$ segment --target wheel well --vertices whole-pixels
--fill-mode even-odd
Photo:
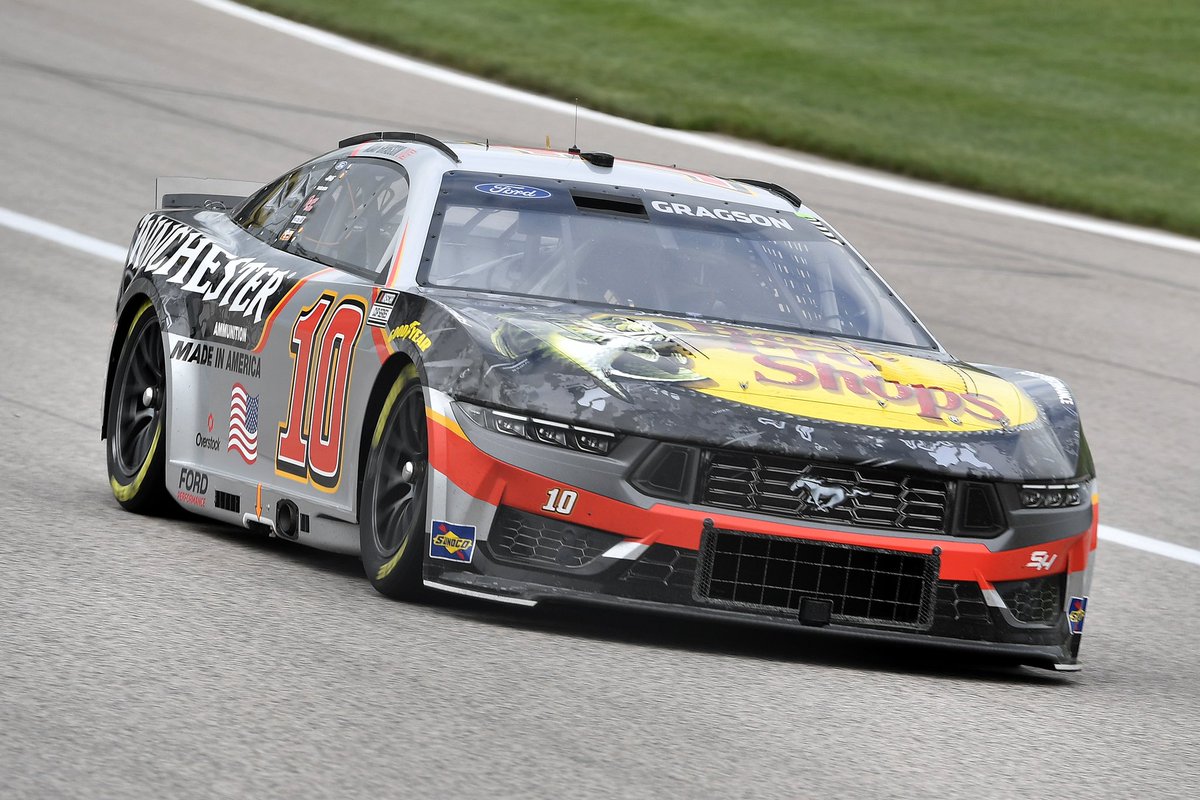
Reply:
[[[149,296],[141,292],[130,297],[123,308],[119,317],[116,322],[107,365],[101,424],[101,440],[107,439],[107,429],[108,407],[116,365],[122,348],[130,332],[129,328],[133,318],[147,302],[152,302]]]
[[[363,419],[358,457],[357,489],[354,498],[356,513],[360,505],[362,485],[371,443],[377,420],[391,387],[403,369],[414,362],[404,353],[394,353],[381,367],[371,391]]]

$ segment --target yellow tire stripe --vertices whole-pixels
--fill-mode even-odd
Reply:
[[[372,438],[372,449],[380,445],[391,410],[399,396],[410,381],[418,378],[418,371],[414,365],[410,364],[404,367],[391,388],[380,411]],[[377,581],[385,579],[395,568],[406,552],[410,539],[405,539],[395,554],[378,569],[375,577]]]
[[[383,580],[392,572],[403,556],[407,548],[410,539],[405,539],[395,554],[377,570],[376,580]]]
[[[393,405],[409,381],[418,377],[416,367],[410,364],[403,368],[388,394],[378,416],[371,443],[372,449],[380,444],[385,427]]]
[[[115,477],[110,477],[110,483],[115,497],[120,501],[128,501],[137,495],[156,453],[162,429],[161,419],[154,435],[153,441],[140,469],[129,484],[125,485],[120,484]]]
[[[149,310],[153,309],[153,303],[149,300],[146,301],[135,314],[127,331],[126,338],[130,336],[143,315]]]
[[[156,454],[162,431],[162,422],[160,418],[151,446],[138,472],[128,484],[122,484],[114,477],[110,476],[110,484],[114,495],[118,501],[126,502],[137,496],[151,464]],[[126,335],[127,342],[138,323],[148,310],[153,310],[153,305],[148,299],[135,314]]]

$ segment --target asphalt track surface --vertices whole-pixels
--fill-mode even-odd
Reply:
[[[1102,541],[1078,676],[983,664],[942,653],[631,614],[561,609],[513,610],[453,599],[421,607],[388,602],[368,587],[356,559],[319,553],[188,518],[158,521],[122,513],[110,495],[97,427],[119,265],[0,226],[0,797],[1068,797],[1200,797],[1198,566]],[[0,0],[0,205],[123,246],[152,200],[157,175],[269,179],[348,135],[372,129],[410,129],[520,144],[570,144],[570,118],[420,81],[185,2]],[[1016,365],[1058,375],[1076,390],[1100,470],[1104,522],[1193,548],[1200,545],[1195,515],[1200,263],[1195,255],[898,196],[588,123],[579,133],[585,149],[789,184],[858,244],[952,351],[968,360]]]

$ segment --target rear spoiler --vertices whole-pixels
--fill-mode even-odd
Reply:
[[[156,180],[156,208],[165,210],[174,209],[205,209],[225,212],[233,210],[252,194],[261,188],[262,184],[248,181],[217,179],[178,177],[161,177]]]

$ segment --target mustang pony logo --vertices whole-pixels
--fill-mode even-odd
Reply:
[[[869,496],[869,492],[857,488],[849,489],[839,486],[832,486],[828,487],[812,479],[798,478],[789,486],[789,490],[793,492],[804,491],[801,496],[802,502],[811,503],[814,508],[821,511],[828,511],[842,504],[850,497],[856,497]]]

